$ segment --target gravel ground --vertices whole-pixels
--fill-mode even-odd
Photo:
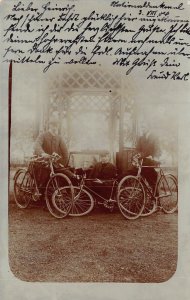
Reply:
[[[9,259],[10,267],[14,275],[24,281],[37,282],[147,282],[163,282],[168,280],[175,272],[177,265],[177,224],[178,220],[177,213],[169,215],[159,212],[147,217],[131,221],[125,219],[117,210],[111,213],[104,209],[95,209],[87,216],[75,218],[71,216],[61,220],[53,218],[46,208],[32,206],[23,210],[18,208],[11,199],[9,206]]]

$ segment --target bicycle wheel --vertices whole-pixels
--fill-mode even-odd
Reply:
[[[18,207],[23,208],[27,208],[32,198],[32,194],[31,189],[32,191],[33,180],[30,174],[27,170],[23,169],[21,169],[15,174],[14,181],[14,198],[16,203]]]
[[[178,191],[177,180],[173,175],[169,174],[168,174],[163,177],[161,177],[160,181],[159,181],[157,189],[158,189],[159,197],[160,204],[164,212],[169,214],[174,212],[177,210],[178,202]]]
[[[157,208],[155,200],[147,189],[146,190],[144,186],[145,194],[145,198],[146,198],[145,202],[145,206],[142,212],[141,216],[148,216],[152,214],[156,211],[156,206]]]
[[[79,187],[74,187],[74,199],[73,201],[71,210],[69,214],[71,216],[83,216],[91,212],[94,207],[94,200],[90,193],[86,190],[82,188],[82,189]]]
[[[121,181],[118,186],[117,201],[120,212],[122,213],[125,218],[130,219],[136,219],[141,215],[145,205],[145,194],[143,186],[141,182],[134,176],[125,176]]]
[[[72,204],[74,192],[72,184],[70,180],[66,175],[62,174],[55,174],[48,182],[48,183],[46,187],[45,196],[47,207],[49,211],[54,217],[59,218],[63,218],[67,216],[69,214]]]

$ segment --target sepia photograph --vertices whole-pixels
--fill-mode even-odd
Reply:
[[[178,115],[177,106],[166,105],[162,99],[162,95],[154,91],[156,99],[149,99],[144,90],[137,90],[136,83],[123,77],[121,73],[111,69],[91,66],[87,68],[77,67],[57,68],[43,77],[36,67],[12,64],[10,68],[11,73],[10,82],[11,87],[10,142],[9,215],[9,263],[12,274],[23,281],[36,282],[120,282],[152,283],[168,281],[177,269],[178,223]],[[22,82],[18,75],[22,73]]]
[[[190,187],[190,164],[189,119],[190,105],[189,36],[190,32],[189,17],[190,8],[189,1],[153,0],[149,1],[133,0],[122,1],[74,0],[0,0],[1,27],[0,118],[0,211],[1,217],[0,286],[4,300],[22,299],[27,300],[88,300],[164,300],[188,300],[190,249]]]

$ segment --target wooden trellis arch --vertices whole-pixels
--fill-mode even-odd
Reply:
[[[101,68],[81,67],[67,68],[52,75],[49,79],[47,87],[48,106],[46,101],[44,109],[44,123],[43,127],[47,128],[49,116],[52,114],[57,114],[60,119],[60,132],[64,137],[68,144],[68,148],[73,147],[72,142],[72,129],[71,129],[73,120],[84,111],[92,111],[103,114],[109,123],[109,149],[111,152],[122,151],[128,147],[134,147],[136,136],[136,113],[135,104],[130,94],[129,87],[122,82],[121,76],[117,73],[106,69]]]

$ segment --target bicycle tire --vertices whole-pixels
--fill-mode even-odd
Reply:
[[[74,187],[74,197],[71,210],[69,214],[71,216],[83,216],[88,214],[93,210],[95,202],[92,196],[88,191],[83,188],[82,189],[79,187]]]
[[[121,181],[118,186],[117,199],[118,206],[120,211],[125,218],[128,219],[136,219],[141,215],[145,205],[145,192],[142,184],[138,178],[134,176],[130,175],[125,177],[121,180]]]
[[[178,204],[178,191],[177,180],[174,176],[170,174],[166,174],[165,177],[161,177],[160,181],[159,181],[157,189],[158,189],[160,205],[164,212],[168,214],[173,213],[177,210]]]
[[[23,209],[28,207],[29,204],[32,199],[32,194],[31,189],[33,184],[33,180],[29,172],[25,169],[19,169],[15,175],[14,178],[14,198],[16,203],[18,207]]]
[[[144,187],[145,192],[145,198],[146,198],[145,202],[145,206],[142,212],[141,216],[146,217],[144,216],[149,216],[155,212],[157,207],[157,205],[155,199],[152,198],[152,196],[148,190],[147,189],[146,191]]]
[[[51,214],[52,215],[57,218],[62,218],[66,217],[69,213],[72,206],[72,203],[74,195],[74,190],[71,182],[69,178],[65,175],[61,173],[56,174],[50,178],[47,184],[45,192],[45,196],[46,204],[48,209]],[[64,196],[62,189],[63,187],[67,187],[70,189],[66,191],[69,192],[70,196],[66,198],[67,197],[64,198],[65,194]],[[60,203],[60,207],[58,206],[58,202]]]

